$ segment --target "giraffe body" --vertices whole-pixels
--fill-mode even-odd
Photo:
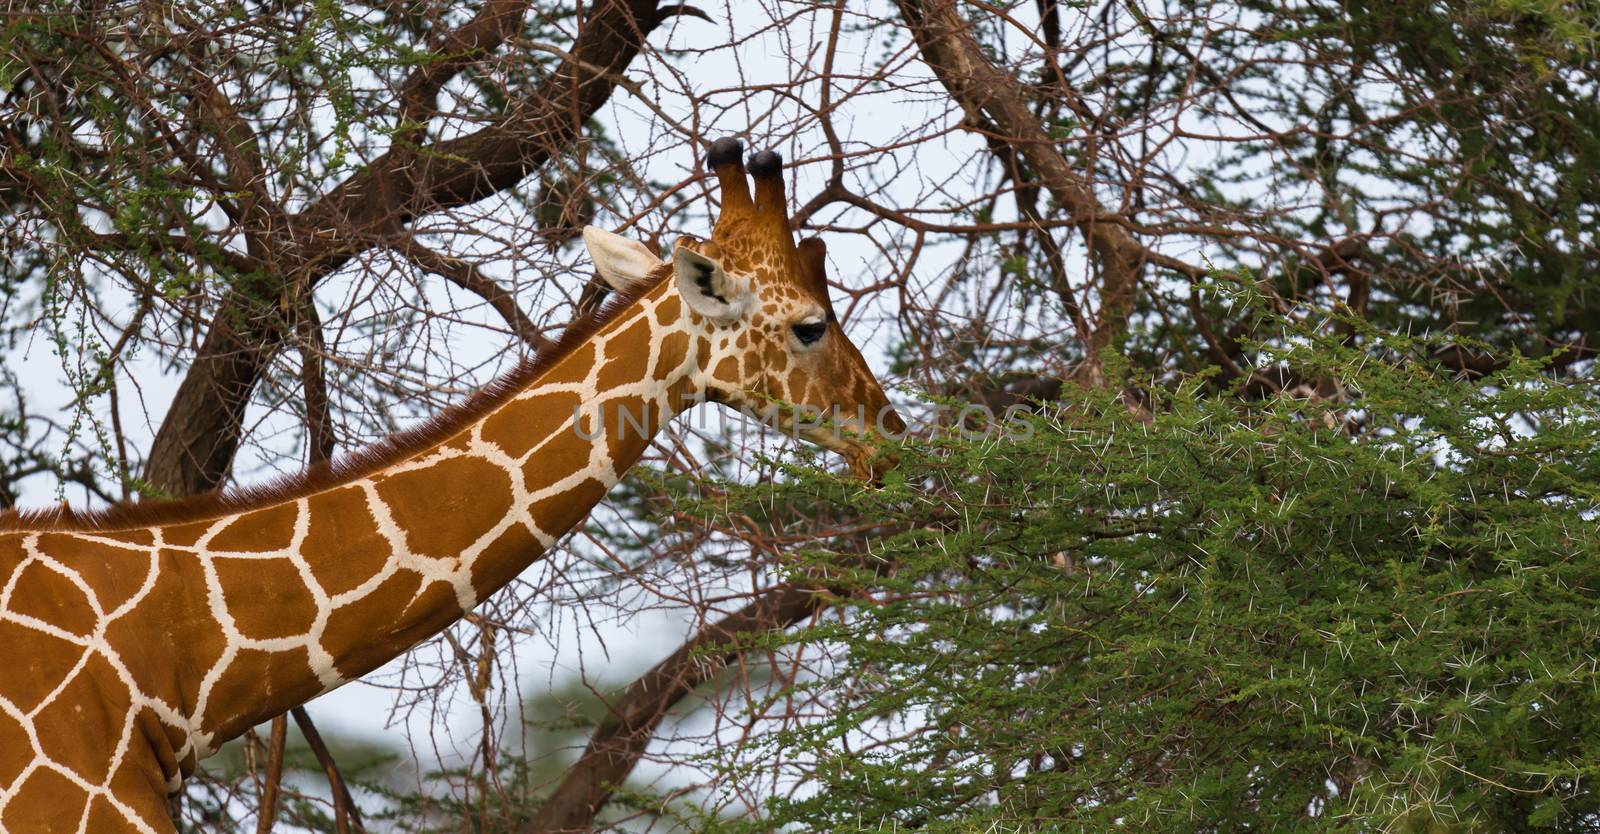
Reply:
[[[817,408],[883,412],[888,401],[830,314],[816,244],[795,247],[786,222],[780,176],[756,167],[756,201],[750,201],[741,165],[724,140],[712,148],[725,204],[711,241],[680,240],[670,264],[607,232],[585,233],[601,273],[626,290],[591,329],[575,327],[552,352],[461,411],[344,466],[255,493],[119,510],[82,519],[41,516],[0,517],[0,832],[173,832],[164,801],[203,758],[251,726],[369,672],[447,626],[511,580],[575,526],[641,456],[655,434],[672,416],[707,399],[749,406],[768,396]],[[873,426],[857,419],[852,440],[823,440],[858,457]]]

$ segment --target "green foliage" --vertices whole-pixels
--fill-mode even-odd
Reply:
[[[1148,419],[1107,392],[1074,390],[1062,406],[985,437],[954,433],[901,450],[901,474],[879,491],[814,476],[734,490],[721,511],[828,500],[846,503],[901,532],[869,543],[873,562],[894,566],[885,576],[823,542],[794,565],[799,574],[825,571],[874,600],[795,639],[841,650],[837,675],[797,684],[832,716],[754,741],[769,754],[736,761],[804,762],[817,790],[770,803],[760,829],[984,831],[993,830],[1328,831],[1572,830],[1594,826],[1600,799],[1589,786],[1600,768],[1600,606],[1600,450],[1600,404],[1591,385],[1554,383],[1540,363],[1509,356],[1504,370],[1476,382],[1454,378],[1417,359],[1436,347],[1431,341],[1363,329],[1364,349],[1352,348],[1317,323],[1267,317],[1281,347],[1260,349],[1263,358],[1342,385],[1346,400],[1201,396],[1201,379],[1151,391]]]
[[[1149,61],[1123,61],[1101,80],[1117,109],[1161,135],[1161,99],[1217,107],[1225,127],[1242,122],[1263,140],[1221,142],[1184,184],[1218,226],[1243,235],[1219,235],[1206,246],[1206,261],[1223,268],[1251,267],[1285,298],[1337,295],[1392,331],[1456,330],[1504,349],[1576,362],[1583,354],[1559,349],[1600,328],[1600,308],[1588,285],[1599,264],[1595,219],[1600,213],[1600,49],[1600,9],[1592,3],[1555,0],[1477,0],[1282,4],[1249,0],[1170,5],[1128,4],[1152,49]],[[1139,362],[1196,371],[1209,362],[1201,335],[1182,312],[1186,285],[1158,310],[1164,329],[1133,340]],[[1266,228],[1288,240],[1319,242],[1262,258],[1257,233]],[[1344,265],[1316,257],[1323,245],[1351,241]],[[1196,72],[1218,92],[1195,91]],[[1035,270],[1044,273],[1049,253],[1037,251]]]

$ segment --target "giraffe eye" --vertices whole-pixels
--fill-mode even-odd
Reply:
[[[826,320],[792,324],[792,330],[796,338],[804,345],[811,345],[820,340],[826,332],[827,328]]]

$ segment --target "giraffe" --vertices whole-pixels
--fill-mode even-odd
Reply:
[[[778,154],[768,150],[750,156],[747,176],[742,143],[728,137],[712,144],[706,161],[717,177],[722,206],[709,239],[679,238],[666,262],[640,243],[591,227],[583,235],[598,272],[618,292],[586,326],[573,325],[552,349],[421,428],[276,485],[171,502],[151,501],[80,515],[64,511],[0,515],[0,831],[27,834],[62,832],[175,832],[164,801],[204,757],[252,726],[369,672],[452,623],[519,574],[589,513],[672,417],[706,401],[759,410],[774,400],[840,414],[836,432],[800,422],[793,409],[780,410],[778,421],[845,455],[859,473],[870,474],[876,441],[904,428],[863,358],[843,332],[829,302],[820,239],[794,243]]]

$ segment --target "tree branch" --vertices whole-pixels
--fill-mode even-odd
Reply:
[[[550,341],[542,336],[534,322],[522,311],[512,293],[481,272],[477,265],[465,260],[443,254],[425,246],[409,234],[402,237],[392,248],[423,270],[439,276],[464,289],[477,295],[496,311],[518,337],[536,352],[548,346]]]
[[[283,763],[286,746],[287,719],[285,715],[280,715],[272,719],[267,750],[267,758],[262,790],[258,811],[257,834],[270,834],[277,816],[281,786]]]
[[[1101,265],[1101,302],[1087,346],[1086,382],[1099,384],[1098,352],[1121,336],[1133,307],[1142,268],[1149,262],[1194,279],[1205,276],[1205,270],[1150,250],[1135,239],[1126,227],[1127,221],[1100,204],[1086,178],[1072,167],[1030,109],[1025,90],[1015,77],[990,61],[972,35],[970,25],[959,16],[954,0],[895,0],[926,62],[973,125],[993,124],[1039,177],[1040,182],[1072,217]]]
[[[633,682],[608,707],[609,713],[595,730],[585,751],[529,823],[518,830],[523,834],[591,831],[595,816],[636,765],[667,713],[675,704],[745,653],[746,637],[799,624],[827,603],[828,594],[812,588],[790,584],[771,590],[723,620],[700,629],[693,638]]]
[[[465,136],[439,142],[414,153],[410,149],[390,150],[306,209],[299,218],[303,226],[313,230],[306,248],[318,275],[329,273],[377,240],[398,233],[404,225],[421,214],[469,204],[515,185],[579,138],[583,125],[610,96],[622,71],[642,49],[644,38],[665,18],[653,0],[597,0],[569,54],[530,94],[516,101],[503,120]]]
[[[447,34],[435,50],[439,58],[418,67],[402,86],[400,94],[401,104],[400,116],[402,125],[415,124],[418,130],[435,112],[437,93],[464,68],[500,46],[519,28],[530,5],[530,0],[490,0],[466,23]],[[409,130],[405,135],[407,144],[416,138]]]
[[[305,409],[308,446],[308,463],[314,465],[327,462],[331,459],[336,448],[336,440],[333,430],[330,401],[326,382],[323,358],[325,346],[320,319],[315,306],[315,301],[309,292],[301,301],[297,324],[300,345],[302,394]]]
[[[329,781],[333,797],[338,834],[350,834],[351,830],[365,834],[365,829],[355,803],[332,755],[309,716],[304,707],[294,707],[290,712],[312,752],[322,766]]]

